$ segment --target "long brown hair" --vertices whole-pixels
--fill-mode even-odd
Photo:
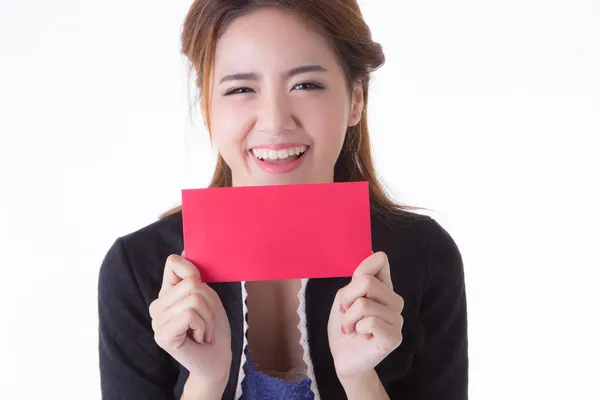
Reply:
[[[334,167],[334,182],[368,181],[372,208],[384,215],[403,214],[403,211],[425,209],[397,203],[388,196],[375,170],[371,150],[367,119],[367,108],[370,74],[384,64],[385,58],[380,44],[372,40],[370,29],[365,22],[356,0],[195,0],[184,21],[181,39],[182,47],[181,51],[188,61],[189,74],[194,78],[201,97],[201,108],[205,123],[210,135],[209,99],[213,60],[217,40],[231,22],[242,15],[263,7],[272,7],[298,15],[321,33],[329,42],[338,59],[344,73],[349,91],[357,84],[362,84],[364,95],[364,103],[363,114],[358,124],[347,128],[346,135],[342,150]],[[216,167],[209,187],[230,187],[232,183],[232,171],[219,154]],[[165,213],[162,218],[181,211],[181,205]]]

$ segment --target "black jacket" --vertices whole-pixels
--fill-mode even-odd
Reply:
[[[466,400],[468,383],[467,310],[463,264],[461,254],[454,240],[440,224],[430,217],[407,212],[402,216],[387,220],[372,212],[371,232],[374,252],[382,250],[388,254],[394,290],[405,299],[403,342],[375,369],[392,400]],[[183,247],[181,212],[117,239],[106,255],[100,267],[98,292],[99,330],[99,352],[102,398],[132,400],[179,399],[189,372],[155,343],[148,306],[157,297],[161,284],[166,258],[171,254],[181,254]],[[307,330],[314,375],[320,398],[326,400],[346,399],[345,393],[337,378],[328,345],[327,326],[330,309],[337,290],[349,283],[350,278],[308,280],[305,293]],[[231,400],[235,398],[243,344],[243,318],[241,283],[217,283],[211,285],[220,296],[231,325],[233,358],[230,378],[222,399]]]

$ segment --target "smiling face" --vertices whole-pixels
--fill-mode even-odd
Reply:
[[[273,9],[261,9],[235,19],[219,39],[216,45],[210,107],[211,134],[220,154],[232,171],[232,186],[245,186],[333,182],[334,167],[342,148],[347,127],[358,123],[362,110],[363,89],[356,87],[349,93],[344,74],[325,38],[302,22],[298,17]]]

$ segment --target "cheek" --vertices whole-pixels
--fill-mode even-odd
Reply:
[[[324,158],[330,161],[330,159],[337,159],[343,144],[347,127],[347,110],[344,108],[345,104],[339,100],[335,100],[331,99],[330,101],[319,102],[306,109],[302,119],[304,128],[314,142],[316,155],[318,155],[320,159]]]
[[[236,105],[235,107],[230,104],[225,103],[221,104],[214,104],[211,111],[211,132],[213,140],[224,158],[230,157],[235,153],[239,153],[244,147],[244,142],[246,138],[251,119],[247,115],[243,107]]]

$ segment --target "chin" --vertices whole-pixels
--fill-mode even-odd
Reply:
[[[260,176],[256,176],[251,180],[254,182],[254,186],[285,185],[302,184],[315,183],[314,180],[309,177],[291,173],[289,174],[272,174]]]

